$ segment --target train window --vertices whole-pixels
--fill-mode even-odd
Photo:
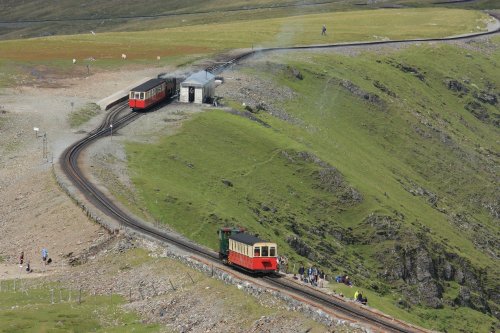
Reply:
[[[129,98],[132,99],[134,98],[134,93],[132,90],[129,94]]]
[[[141,96],[141,97],[139,98],[144,99],[144,91],[143,93],[142,91]]]
[[[270,255],[271,257],[275,257],[276,255],[276,248],[274,247],[270,247]]]
[[[260,257],[260,247],[255,247],[254,250],[254,257]]]
[[[269,255],[268,246],[263,246],[262,249],[262,256],[264,257],[268,257]]]

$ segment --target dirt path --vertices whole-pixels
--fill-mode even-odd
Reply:
[[[1,91],[0,100],[0,170],[0,279],[11,279],[19,276],[18,258],[21,251],[25,251],[25,259],[30,260],[35,276],[42,271],[40,249],[47,248],[54,263],[45,268],[45,274],[57,271],[70,253],[75,254],[108,236],[101,227],[90,221],[64,192],[55,183],[51,164],[57,162],[57,158],[65,148],[83,134],[69,127],[67,119],[72,103],[75,110],[88,103],[97,101],[136,81],[138,77],[152,76],[163,69],[149,69],[96,74],[89,78],[63,79],[57,83],[64,88],[44,88],[43,77],[39,87],[20,87]],[[44,142],[43,134],[46,134],[48,151],[47,158],[43,158]],[[85,125],[85,131],[93,128],[98,118]],[[34,126],[40,128],[37,138],[33,130]]]

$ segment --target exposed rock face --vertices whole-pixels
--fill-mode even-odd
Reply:
[[[471,291],[469,287],[461,286],[459,294],[455,300],[455,304],[461,306],[469,307],[476,310],[483,312],[491,312],[491,311],[485,298],[478,294]]]
[[[312,259],[310,257],[312,253],[312,249],[302,240],[299,237],[295,236],[290,236],[292,237],[288,237],[287,242],[299,255]]]
[[[395,93],[392,91],[387,87],[385,85],[378,81],[374,81],[373,84],[374,86],[383,92],[392,97],[397,97],[396,93]]]
[[[410,304],[421,304],[434,308],[439,308],[443,306],[442,299],[444,289],[443,281],[455,281],[462,286],[461,293],[454,302],[458,305],[467,306],[482,312],[492,312],[486,300],[495,296],[495,292],[486,292],[483,286],[486,272],[479,272],[470,265],[468,261],[452,253],[446,253],[442,247],[429,241],[424,241],[425,236],[419,235],[406,235],[404,245],[398,243],[391,249],[381,254],[379,260],[384,261],[384,269],[378,275],[390,282],[402,280],[406,283],[403,293]],[[426,244],[431,244],[432,248],[426,247]]]
[[[489,117],[489,115],[486,108],[481,104],[480,103],[475,101],[471,101],[465,105],[465,109],[472,113],[476,118],[482,121],[486,121]]]
[[[421,81],[425,81],[425,72],[423,72],[418,68],[407,64],[399,63],[394,60],[389,60],[389,64],[405,73],[413,74],[416,77]]]
[[[351,82],[347,80],[341,80],[339,84],[344,88],[354,95],[361,98],[371,104],[374,104],[380,106],[384,106],[385,104],[383,100],[376,94],[369,92],[367,92],[362,89],[358,86]]]
[[[484,103],[487,103],[492,105],[496,105],[498,101],[496,95],[483,91],[479,91],[481,92],[474,92],[473,96],[478,100]]]
[[[444,81],[444,82],[448,89],[454,92],[458,92],[466,94],[469,90],[466,86],[457,80],[453,79],[448,79]]]
[[[339,203],[345,205],[354,205],[362,202],[363,198],[361,194],[355,189],[348,185],[343,176],[336,168],[325,162],[313,154],[305,151],[300,152],[286,151],[282,151],[282,156],[290,162],[295,164],[302,162],[312,163],[321,168],[313,172],[312,175],[316,182],[316,187],[334,195],[338,200]]]
[[[375,230],[375,234],[370,238],[370,242],[375,242],[387,240],[391,240],[396,239],[399,234],[399,230],[401,226],[401,222],[395,218],[390,216],[379,215],[372,213],[366,218],[364,222]]]

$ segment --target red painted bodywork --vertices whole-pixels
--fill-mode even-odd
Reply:
[[[159,79],[153,79],[131,90],[144,95],[146,97],[149,92],[158,88],[158,86],[162,86],[163,89],[158,92],[154,95],[146,99],[142,99],[130,98],[130,92],[128,106],[134,110],[141,110],[146,109],[159,102],[174,95],[176,91],[176,80],[177,79],[173,78],[163,80]],[[154,86],[150,85],[147,89],[144,89],[143,85],[147,85],[152,81],[158,81]],[[139,90],[134,90],[138,88],[143,88]]]
[[[148,99],[143,100],[137,99],[129,99],[129,106],[134,109],[143,109],[147,108],[156,103],[162,100],[166,97],[166,93],[164,90],[162,91]]]
[[[276,257],[256,257],[252,258],[242,254],[229,250],[228,260],[231,264],[239,266],[244,268],[250,270],[258,272],[269,272],[278,270],[277,259]]]

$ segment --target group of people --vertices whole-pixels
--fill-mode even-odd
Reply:
[[[279,269],[280,273],[281,272],[287,273],[288,271],[288,258],[284,256],[278,256],[277,260]]]
[[[355,302],[356,301],[362,303],[364,305],[368,304],[367,303],[367,298],[363,296],[362,292],[359,292],[357,289],[354,295]]]
[[[319,287],[323,287],[323,282],[326,278],[326,274],[321,270],[316,268],[316,267],[309,266],[309,268],[305,269],[303,265],[298,269],[299,280],[305,283],[309,283],[314,286]]]
[[[341,276],[336,276],[336,279],[335,279],[337,283],[342,283],[350,287],[352,287],[352,282],[349,277],[348,275],[343,275]]]
[[[22,269],[25,264],[25,269],[27,273],[32,273],[33,271],[29,260],[25,260],[25,255],[24,251],[21,251],[21,253],[19,257],[19,264]],[[44,265],[49,265],[52,261],[52,259],[48,257],[48,250],[44,247],[41,252],[42,260]]]

